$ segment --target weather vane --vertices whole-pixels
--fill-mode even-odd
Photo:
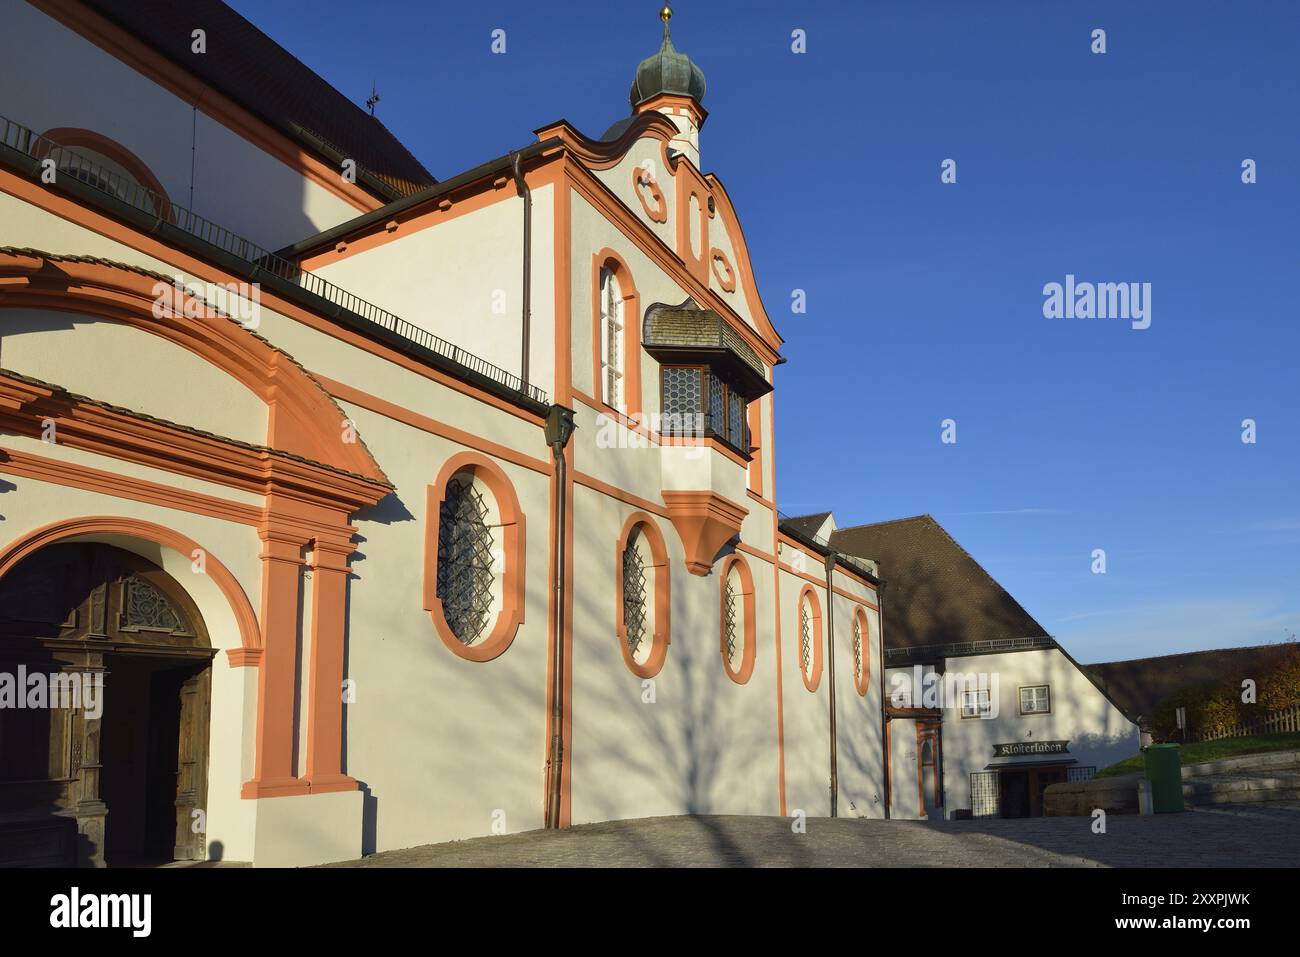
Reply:
[[[375,84],[372,82],[372,92],[370,96],[366,101],[366,105],[369,109],[370,115],[374,116],[375,112],[375,105],[380,101],[380,97],[377,92]]]

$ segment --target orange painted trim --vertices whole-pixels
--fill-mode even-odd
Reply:
[[[743,338],[770,367],[779,357],[779,336],[773,343],[765,339],[736,312],[721,294],[708,287],[707,276],[706,250],[702,251],[695,273],[683,268],[684,260],[665,243],[603,183],[577,164],[570,164],[573,174],[571,181],[576,191],[612,225],[678,283],[687,294],[701,307],[710,309],[727,318],[734,331]],[[703,215],[708,216],[706,206]]]
[[[642,359],[640,298],[630,269],[623,257],[607,246],[592,256],[592,317],[593,391],[597,397],[603,392],[601,369],[603,364],[601,345],[603,336],[600,285],[601,272],[608,267],[618,283],[623,304],[623,320],[624,396],[625,410],[620,410],[602,401],[599,406],[600,411],[622,414],[634,420],[641,416],[643,405],[641,374]]]
[[[76,0],[27,0],[34,6],[181,100],[201,111],[223,126],[361,212],[377,209],[389,200],[371,194],[358,185],[347,183],[339,171],[318,159],[288,137],[166,58],[130,33]]]
[[[484,662],[498,658],[513,642],[524,619],[524,587],[526,576],[525,519],[512,484],[500,466],[490,459],[473,452],[462,452],[448,459],[427,491],[425,554],[423,589],[424,609],[429,611],[436,631],[442,641],[454,654],[469,661]],[[467,645],[458,639],[445,618],[442,601],[437,594],[437,575],[441,507],[449,480],[458,472],[468,472],[485,484],[495,499],[500,518],[502,561],[502,608],[490,632],[482,641]]]
[[[670,575],[667,549],[662,535],[651,516],[643,512],[630,514],[626,520],[615,548],[614,581],[614,602],[617,639],[626,665],[637,677],[654,678],[663,667],[671,639],[670,618]],[[627,633],[623,615],[623,554],[633,534],[639,530],[645,538],[652,553],[654,617],[654,629],[650,651],[644,663],[637,663],[628,646]]]
[[[260,667],[262,656],[262,649],[233,648],[225,650],[230,668],[255,667]]]
[[[571,392],[572,400],[582,404],[601,415],[607,416],[621,426],[635,433],[650,445],[664,447],[689,447],[708,448],[720,454],[742,468],[748,468],[750,461],[716,438],[709,436],[667,436],[652,431],[645,423],[645,412],[633,417],[618,412],[598,399],[574,388]]]
[[[166,190],[147,164],[134,153],[118,142],[100,133],[82,128],[58,127],[41,134],[41,138],[51,143],[74,150],[78,147],[83,147],[97,152],[118,164],[133,176],[139,184],[161,198],[155,213],[161,218],[167,219],[170,215],[171,201]],[[51,150],[47,147],[36,152],[36,159],[43,159]]]
[[[499,203],[519,198],[514,186],[512,177],[485,176],[450,193],[443,193],[401,211],[391,219],[346,233],[329,244],[302,251],[297,264],[306,271],[314,271],[463,216],[487,209]],[[545,156],[540,161],[551,166],[535,167],[524,172],[525,181],[532,190],[555,183],[561,165],[553,162],[554,156]]]
[[[594,477],[580,472],[573,472],[573,479],[575,483],[642,510],[663,518],[669,517],[669,511],[663,506],[626,491]]]
[[[546,460],[527,455],[511,448],[421,414],[337,380],[317,375],[318,380],[335,399],[359,406],[403,424],[536,472],[549,475],[553,467]]]
[[[689,162],[676,165],[676,253],[689,275],[699,283],[707,287],[710,255],[709,230],[709,191],[699,171]],[[697,209],[695,216],[691,214],[692,198]],[[696,246],[699,250],[698,254],[693,250]]]
[[[634,167],[633,172],[633,190],[639,201],[646,215],[651,221],[661,224],[666,223],[668,218],[668,211],[666,199],[651,171],[642,167]],[[648,191],[650,195],[648,200],[644,191]],[[655,205],[651,206],[651,199]]]
[[[770,510],[775,511],[776,507],[774,503],[760,494],[750,489],[746,493],[749,498],[762,505]]]
[[[709,187],[737,260],[739,278],[749,310],[758,328],[760,337],[778,350],[783,340],[771,321],[760,296],[744,234],[734,207],[724,186],[715,174],[709,173],[704,178]]]
[[[715,558],[726,543],[740,535],[743,522],[749,510],[712,490],[662,490],[662,495],[671,520],[683,545],[687,569],[694,575],[705,576],[711,571]]]
[[[707,111],[691,97],[669,93],[661,93],[639,104],[635,109],[637,113],[652,110],[660,112],[667,110],[676,113],[689,114],[697,129],[702,127],[708,115]]]
[[[534,131],[540,143],[552,138],[560,140],[565,151],[577,161],[578,168],[586,172],[608,169],[617,165],[639,140],[649,137],[659,140],[665,169],[671,168],[667,154],[668,144],[680,134],[675,124],[666,116],[656,111],[642,111],[635,116],[621,135],[615,141],[591,140],[563,120]]]
[[[211,551],[179,532],[153,523],[131,518],[101,515],[65,519],[38,528],[13,541],[0,552],[0,579],[22,560],[45,546],[72,539],[82,540],[94,535],[120,535],[144,540],[172,549],[193,561],[197,559],[196,553],[202,553],[204,571],[221,592],[229,604],[239,630],[242,649],[260,651],[263,645],[257,617],[245,592],[231,573]]]
[[[79,313],[115,321],[159,337],[190,352],[233,377],[268,406],[268,446],[378,482],[387,480],[362,442],[341,442],[344,418],[342,411],[294,359],[233,319],[216,312],[207,303],[175,290],[172,279],[105,262],[0,253],[0,307],[48,309]],[[31,259],[38,259],[40,266],[33,270]]]
[[[712,274],[724,292],[735,293],[737,278],[736,273],[730,261],[723,250],[713,246],[710,252],[710,265]]]
[[[817,692],[823,670],[823,642],[821,606],[815,590],[810,586],[804,585],[800,591],[797,605],[796,630],[797,637],[796,650],[799,654],[798,662],[801,677],[805,686],[809,692]],[[810,658],[810,670],[805,671],[802,659],[802,616],[805,603],[808,604],[810,621],[812,628]]]
[[[358,790],[359,784],[355,779],[343,773],[343,684],[348,622],[348,581],[351,571],[348,559],[354,550],[350,535],[341,535],[332,540],[320,538],[313,541],[310,568],[312,575],[312,614],[310,644],[310,672],[308,688],[308,724],[306,740],[305,779],[312,794]]]
[[[762,399],[748,403],[747,414],[750,439],[750,460],[748,467],[747,495],[770,509],[775,510],[775,505],[764,498],[762,494],[764,489],[764,467],[762,423]]]
[[[294,491],[302,500],[349,511],[383,498],[390,489],[287,455],[188,430],[145,415],[98,405],[88,400],[0,373],[0,427],[31,437],[42,437],[44,420],[53,421],[60,445],[260,494],[274,488]],[[246,522],[255,512],[260,520],[261,510],[197,493],[167,489],[159,503],[206,514],[209,509],[227,520]],[[154,490],[146,480],[120,479],[123,497],[153,496]],[[46,470],[50,476],[71,475],[91,483],[103,480],[93,468],[79,474]]]
[[[825,579],[814,576],[809,573],[795,569],[792,565],[782,562],[780,566],[781,570],[805,581],[825,591]],[[834,589],[834,593],[850,601],[867,608],[878,610],[878,606],[869,600],[836,586]],[[837,565],[837,570],[842,566]]]
[[[754,580],[748,564],[741,556],[733,554],[722,562],[719,578],[719,646],[725,673],[733,682],[743,685],[749,681],[753,672],[756,655],[756,621]],[[726,648],[726,588],[729,576],[734,568],[740,583],[742,624],[741,637],[743,644],[739,667],[734,669]]]
[[[863,585],[875,594],[877,586],[873,583],[857,573],[851,568],[842,564],[836,564],[837,572]],[[778,542],[799,551],[808,552],[807,547],[778,529]],[[793,574],[808,576],[801,572],[797,572],[786,566]],[[809,579],[823,585],[825,579]],[[822,557],[817,556],[819,564]],[[850,595],[846,593],[846,597],[856,597]],[[861,601],[862,599],[854,598]]]
[[[193,257],[112,219],[0,168],[0,191],[166,263],[179,271],[202,281],[218,283],[238,283],[247,281],[242,277],[223,271],[204,260]],[[360,350],[534,424],[541,425],[541,417],[480,388],[430,366],[346,327],[309,311],[286,299],[262,289],[262,304],[280,314]]]
[[[853,620],[860,630],[862,648],[860,649],[861,663],[860,673],[854,673],[854,686],[860,696],[866,697],[870,689],[872,635],[869,616],[860,607],[854,610]]]
[[[917,721],[915,725],[917,752],[918,815],[920,819],[928,820],[929,816],[926,811],[924,780],[924,769],[926,765],[922,764],[923,743],[926,738],[930,739],[932,746],[935,808],[942,810],[942,782],[939,776],[940,761],[939,754],[941,743],[940,724],[933,722]]]
[[[62,460],[6,448],[0,448],[0,472],[73,488],[80,489],[255,527],[262,521],[262,508]],[[6,417],[0,414],[0,424],[6,424]]]
[[[734,546],[737,551],[754,557],[774,566],[775,567],[777,563],[776,556],[743,542],[736,542]]]

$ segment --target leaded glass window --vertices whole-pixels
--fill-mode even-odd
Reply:
[[[800,605],[800,651],[802,668],[805,675],[810,675],[812,652],[812,622],[808,607],[807,601],[802,601]]]
[[[619,410],[624,410],[624,357],[623,353],[624,323],[624,307],[618,280],[610,269],[602,268],[600,276],[601,341],[602,370],[601,397],[604,402]]]
[[[733,572],[727,576],[724,588],[723,603],[723,640],[728,661],[734,665],[736,661],[739,641],[739,590],[736,585],[736,574]]]
[[[645,565],[638,543],[639,536],[635,534],[630,537],[622,555],[623,621],[629,651],[635,660],[647,635],[647,603]]]
[[[701,410],[701,370],[695,367],[675,367],[669,366],[662,369],[664,425],[661,431],[667,434],[693,434],[696,430],[696,419]]]
[[[183,632],[188,630],[186,624],[170,603],[152,584],[132,575],[123,581],[122,627],[173,632]]]
[[[437,572],[437,590],[448,625],[458,640],[468,645],[480,638],[488,625],[493,601],[493,535],[488,523],[489,509],[472,479],[466,476],[455,476],[448,482],[440,511]]]
[[[852,645],[854,666],[854,673],[857,680],[861,681],[863,673],[863,650],[862,641],[861,618],[856,615],[854,619],[853,641]]]
[[[743,418],[744,402],[740,394],[730,389],[728,395],[728,407],[727,438],[732,445],[738,448],[744,448],[744,433]]]

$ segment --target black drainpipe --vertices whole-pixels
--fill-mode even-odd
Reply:
[[[833,627],[834,588],[833,581],[833,572],[836,562],[836,552],[830,551],[825,558],[827,598],[827,646],[829,661],[829,707],[830,729],[830,816],[836,819],[838,800],[837,759],[837,738],[835,688],[835,653]]]
[[[531,315],[531,265],[532,213],[531,191],[524,178],[521,167],[522,157],[517,151],[513,156],[512,167],[515,183],[524,203],[523,234],[522,345],[521,376],[523,390],[526,391],[529,383],[530,325]]]
[[[554,598],[554,630],[552,704],[552,733],[548,756],[548,800],[544,825],[549,828],[559,828],[561,819],[561,798],[563,755],[564,676],[565,576],[567,545],[565,536],[567,464],[565,449],[575,427],[573,410],[552,404],[546,419],[545,438],[552,451],[555,463],[556,491],[556,534]]]
[[[885,745],[888,740],[885,690],[886,692],[884,624],[883,597],[886,585],[880,581],[877,591],[877,608],[879,620],[879,678],[882,738],[882,770],[884,809],[884,818],[889,820],[891,799],[890,753]]]

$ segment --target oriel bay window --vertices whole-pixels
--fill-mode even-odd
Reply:
[[[661,366],[661,402],[662,418],[659,431],[664,434],[712,436],[720,439],[747,455],[750,447],[746,396],[738,387],[706,366]]]
[[[747,456],[751,451],[748,404],[772,390],[762,361],[740,333],[715,311],[700,309],[690,298],[679,306],[653,305],[647,310],[643,327],[643,343],[646,351],[660,361],[661,434],[713,437]]]

